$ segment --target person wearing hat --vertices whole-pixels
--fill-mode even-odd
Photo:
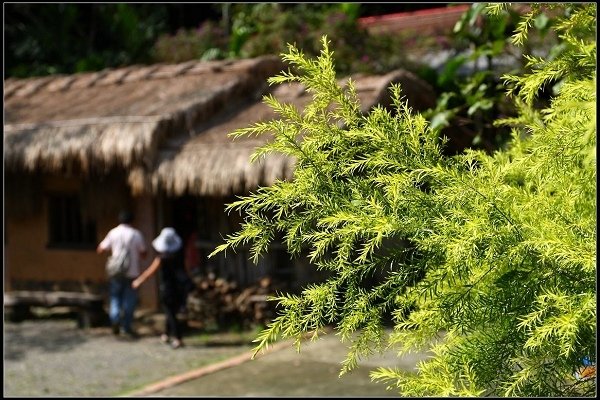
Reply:
[[[154,259],[149,267],[137,278],[132,283],[132,287],[136,289],[153,274],[159,270],[159,285],[160,299],[166,316],[165,325],[165,332],[161,336],[161,342],[168,343],[175,349],[183,346],[181,325],[177,319],[177,314],[180,309],[185,303],[188,293],[186,289],[183,285],[187,276],[184,265],[182,247],[182,240],[173,227],[164,227],[160,233],[152,242],[152,246],[158,254]]]

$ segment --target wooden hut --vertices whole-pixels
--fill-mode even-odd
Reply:
[[[299,85],[267,86],[267,79],[284,68],[279,58],[269,56],[238,61],[185,62],[180,64],[141,66],[64,76],[6,80],[4,85],[5,249],[5,292],[18,289],[87,291],[105,293],[104,257],[95,253],[95,246],[117,222],[116,216],[121,208],[128,207],[135,212],[135,225],[141,229],[149,244],[164,225],[174,226],[185,239],[188,268],[234,280],[243,285],[253,283],[264,275],[276,276],[298,286],[315,278],[314,272],[301,261],[290,261],[282,247],[278,246],[255,267],[244,251],[210,259],[206,257],[222,240],[223,236],[238,229],[241,217],[224,213],[224,206],[237,196],[278,179],[293,179],[293,160],[275,154],[250,164],[250,155],[266,138],[231,139],[227,135],[234,130],[275,116],[261,99],[270,90],[280,99],[302,107],[310,98]],[[434,98],[430,88],[405,70],[379,76],[354,76],[365,112],[375,103],[387,103],[390,83],[401,82],[409,100],[417,109],[433,106]],[[140,289],[141,308],[157,308],[157,287],[154,279]]]

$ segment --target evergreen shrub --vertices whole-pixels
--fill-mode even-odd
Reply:
[[[581,367],[596,365],[596,3],[569,5],[555,27],[562,50],[550,59],[529,56],[526,74],[505,76],[508,92],[519,111],[516,117],[494,122],[511,127],[512,137],[506,148],[490,153],[469,149],[455,156],[443,156],[444,139],[403,101],[399,86],[392,86],[393,111],[376,106],[363,116],[352,80],[344,88],[337,84],[332,53],[324,36],[321,54],[312,60],[292,45],[283,58],[295,68],[270,79],[271,84],[300,81],[313,96],[313,100],[303,111],[268,96],[264,99],[278,114],[280,118],[233,132],[233,136],[273,133],[274,140],[255,151],[255,159],[273,151],[296,158],[294,179],[263,188],[230,204],[228,209],[244,212],[244,225],[212,253],[226,252],[249,242],[255,262],[277,235],[282,235],[291,256],[306,250],[315,267],[331,272],[326,281],[309,285],[299,294],[277,294],[272,300],[278,302],[281,313],[257,336],[257,352],[280,338],[295,338],[298,346],[308,331],[316,338],[331,326],[349,347],[348,357],[341,362],[341,374],[354,369],[360,358],[390,347],[401,353],[430,350],[432,356],[419,363],[417,373],[379,367],[371,377],[408,396],[595,396],[596,379],[584,379]],[[518,25],[513,42],[522,44],[540,7],[534,6]],[[561,82],[547,106],[536,109],[536,96],[547,84]],[[494,5],[489,10],[502,13],[504,5]],[[385,320],[393,320],[393,330],[386,329]]]

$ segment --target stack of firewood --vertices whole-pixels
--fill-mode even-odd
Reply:
[[[276,285],[270,277],[264,277],[255,284],[242,288],[235,282],[216,277],[212,273],[205,276],[195,276],[196,289],[188,296],[187,307],[187,316],[188,324],[193,324],[204,328],[213,326],[224,328],[235,325],[247,328],[259,325],[265,326],[269,321],[275,317],[275,302],[267,300],[267,296],[279,293],[283,287],[280,283]]]

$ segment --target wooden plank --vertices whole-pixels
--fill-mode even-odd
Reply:
[[[44,306],[48,307],[57,306],[91,306],[103,303],[104,299],[102,295],[80,292],[64,292],[58,291],[54,292],[40,291],[12,291],[4,294],[4,306],[11,306],[21,304],[25,304],[33,306]]]
[[[47,291],[12,291],[4,294],[4,306],[10,320],[17,322],[31,317],[30,307],[34,306],[51,308],[61,306],[72,307],[76,309],[78,317],[78,324],[80,328],[105,325],[107,318],[103,307],[104,299],[103,295],[81,292]]]

